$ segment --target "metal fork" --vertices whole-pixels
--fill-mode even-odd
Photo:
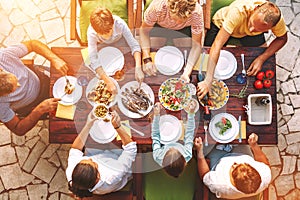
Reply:
[[[204,122],[204,128],[205,134],[204,145],[207,146],[208,146],[208,140],[207,136],[208,130],[208,123],[209,123],[206,119]]]

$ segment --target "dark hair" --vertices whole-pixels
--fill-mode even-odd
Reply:
[[[184,158],[180,152],[176,149],[174,148],[170,148],[166,153],[163,160],[162,164],[166,173],[173,177],[178,178],[180,174],[181,174],[185,167],[186,162]]]
[[[69,182],[69,190],[76,196],[81,198],[86,197],[92,197],[92,192],[88,189],[92,189],[96,184],[97,177],[98,173],[99,173],[97,169],[91,165],[87,163],[83,163],[79,162],[76,166],[73,171],[72,176],[72,181]]]
[[[236,188],[240,191],[247,194],[255,193],[260,186],[261,182],[261,178],[260,175],[255,168],[254,168],[250,165],[246,163],[241,163],[243,164],[239,164],[236,168],[233,169],[232,174],[232,178]]]
[[[274,3],[270,2],[266,2],[264,3],[258,7],[258,12],[263,13],[264,15],[264,21],[268,23],[272,24],[272,27],[276,25],[279,21],[281,17],[281,12],[280,10]]]
[[[11,80],[12,78],[10,73],[1,73],[1,70],[0,72],[0,97],[8,94],[11,93],[14,87],[14,86],[11,82]]]

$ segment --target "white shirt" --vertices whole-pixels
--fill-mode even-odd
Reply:
[[[100,179],[98,183],[90,191],[96,194],[104,194],[119,190],[123,188],[127,183],[127,182],[131,177],[131,169],[132,163],[135,159],[137,151],[137,147],[135,142],[131,142],[125,146],[122,146],[124,150],[123,151],[120,156],[116,154],[112,151],[108,150],[103,151],[102,153],[91,156],[84,156],[82,151],[75,149],[71,148],[69,153],[68,162],[68,166],[66,170],[66,176],[68,181],[72,181],[72,174],[74,169],[78,163],[82,160],[91,159],[98,164],[98,170],[100,175]]]
[[[203,178],[203,182],[209,187],[210,191],[216,194],[216,197],[220,198],[235,199],[245,197],[254,196],[262,192],[268,186],[271,181],[271,172],[270,167],[265,164],[261,162],[256,161],[251,157],[247,155],[243,155],[239,156],[230,156],[221,158],[219,163],[217,165],[215,171],[211,171],[205,174]],[[235,163],[247,163],[257,170],[261,177],[261,181],[262,181],[260,186],[256,192],[252,194],[246,194],[238,190],[231,184],[230,177],[230,167]]]
[[[4,48],[0,50],[0,68],[13,74],[17,77],[19,84],[20,82],[20,87],[15,91],[6,96],[0,97],[0,121],[5,123],[9,121],[14,117],[15,113],[14,111],[27,105],[33,102],[37,97],[39,93],[40,87],[40,81],[36,74],[23,64],[20,58],[21,58],[28,54],[28,50],[24,44],[18,44],[20,45],[15,45]]]
[[[123,37],[125,39],[131,50],[132,54],[134,54],[134,52],[141,52],[141,50],[140,46],[138,42],[133,36],[129,28],[124,20],[117,16],[113,15],[114,22],[112,35],[109,39],[105,39],[99,36],[95,30],[93,29],[91,25],[89,25],[87,32],[88,46],[88,50],[91,63],[91,66],[94,70],[99,67],[98,62],[98,54],[97,56],[98,51],[97,47],[98,43],[102,43],[109,44],[115,43]]]

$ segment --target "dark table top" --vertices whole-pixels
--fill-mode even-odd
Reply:
[[[85,124],[88,113],[91,111],[92,107],[88,102],[85,96],[85,91],[86,87],[83,87],[83,94],[77,105],[75,113],[74,120],[59,119],[55,117],[55,112],[50,113],[49,127],[50,139],[50,143],[72,143]],[[273,83],[271,88],[259,90],[254,89],[253,84],[256,77],[248,77],[249,82],[249,86],[247,90],[247,94],[264,93],[270,94],[272,98],[272,123],[269,125],[251,125],[247,122],[246,128],[247,132],[247,137],[253,132],[259,135],[259,144],[277,144],[277,132],[276,83],[275,78],[272,79]],[[67,62],[69,68],[68,75],[77,77],[84,76],[90,80],[95,77],[94,73],[85,66],[83,60],[81,53],[81,47],[52,47],[52,51]],[[237,94],[244,86],[236,82],[236,76],[242,71],[242,65],[240,55],[245,53],[245,63],[246,67],[250,65],[253,60],[265,50],[264,48],[254,47],[227,47],[223,49],[231,52],[236,58],[238,67],[236,72],[230,79],[224,80],[229,89],[229,94]],[[146,134],[142,137],[133,131],[131,131],[133,139],[139,144],[144,144],[149,145],[152,143],[151,136],[151,126],[152,112],[143,118],[135,119],[131,119],[121,113],[123,112],[118,112],[122,120],[129,120],[130,125]],[[247,96],[243,98],[230,97],[226,105],[220,109],[212,112],[212,116],[218,113],[225,112],[229,113],[237,118],[240,114],[243,120],[247,121],[247,114],[242,106],[247,104]],[[123,81],[118,81],[121,88],[127,82],[135,80],[134,75],[134,59],[130,53],[126,53],[124,69],[125,73]],[[155,102],[159,101],[158,98],[158,91],[161,84],[170,77],[160,74],[156,76],[146,77],[144,81],[151,87],[155,95]],[[202,118],[203,109],[201,105],[199,110],[196,114],[196,122],[195,137],[201,136],[204,139],[203,119]],[[51,68],[50,85],[50,95],[52,96],[52,89],[55,82],[61,75],[56,70]],[[274,55],[266,61],[263,66],[263,70],[271,69],[275,72],[275,57]],[[174,115],[180,119],[186,118],[186,114],[184,110],[175,112],[166,110],[166,113]],[[191,81],[195,86],[197,83],[197,71],[193,71]],[[96,144],[90,137],[87,142],[92,145]],[[172,77],[180,77],[182,72],[180,72]],[[209,53],[209,48],[204,48],[205,53]],[[209,142],[214,143],[213,139],[209,138]],[[116,105],[112,108],[118,110],[118,106]],[[247,143],[247,140],[243,139],[242,143]],[[87,105],[83,110],[82,105]],[[237,143],[236,139],[231,143]]]

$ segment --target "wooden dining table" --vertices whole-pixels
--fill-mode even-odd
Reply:
[[[76,104],[76,108],[74,120],[69,120],[55,117],[55,111],[50,112],[49,127],[49,137],[50,143],[72,143],[85,124],[89,113],[92,109],[92,105],[88,101],[86,97],[86,86],[83,86],[83,93],[81,98]],[[271,87],[267,89],[256,90],[253,86],[256,77],[247,77],[249,83],[246,91],[247,95],[261,93],[265,94],[270,94],[272,99],[272,122],[268,125],[250,125],[247,121],[246,127],[247,138],[252,133],[256,133],[259,137],[258,144],[277,144],[277,133],[276,82],[275,78],[272,79],[273,83]],[[84,63],[81,51],[84,47],[51,47],[52,51],[65,61],[69,68],[68,75],[76,77],[85,77],[89,81],[96,76]],[[240,57],[241,53],[245,55],[245,62],[246,68],[250,66],[251,62],[261,54],[266,49],[259,47],[224,47],[223,49],[229,51],[236,57],[237,63],[237,69],[234,75],[230,78],[224,81],[228,87],[230,94],[238,94],[244,85],[236,82],[236,77],[242,70],[242,63]],[[111,108],[118,112],[122,120],[128,120],[130,125],[134,128],[144,133],[144,136],[138,135],[135,131],[131,131],[132,137],[139,145],[152,145],[151,134],[151,123],[153,119],[152,111],[144,117],[136,119],[132,119],[125,115],[119,110],[117,104]],[[219,109],[211,112],[213,116],[222,112],[230,113],[235,117],[241,116],[241,120],[248,121],[248,117],[243,106],[247,104],[247,96],[243,98],[239,98],[230,96],[226,105]],[[127,51],[129,53],[124,53],[125,63],[123,69],[125,73],[123,79],[117,82],[121,88],[125,83],[135,80],[134,71],[135,62],[131,53]],[[154,93],[155,99],[155,103],[159,101],[158,96],[158,92],[161,85],[164,81],[171,77],[157,73],[157,76],[145,77],[144,82],[150,86]],[[203,107],[201,106],[195,117],[196,126],[195,131],[195,137],[200,137],[204,138],[203,117]],[[50,94],[52,97],[53,86],[57,79],[62,76],[51,66],[50,75]],[[263,70],[272,69],[276,74],[276,63],[274,54],[263,64]],[[187,114],[184,110],[176,111],[171,111],[166,109],[163,113],[173,115],[182,120],[186,120]],[[196,86],[197,84],[197,77],[198,71],[192,71],[191,82]],[[89,136],[87,143],[94,145],[97,143]],[[209,53],[210,47],[204,47],[202,51]],[[172,77],[180,77],[181,71]],[[214,143],[213,139],[209,136],[209,143]],[[248,139],[243,139],[242,143],[246,144]],[[180,48],[181,52],[185,49],[189,51],[189,48]],[[238,143],[237,138],[231,143]],[[155,52],[157,49],[153,49]]]

